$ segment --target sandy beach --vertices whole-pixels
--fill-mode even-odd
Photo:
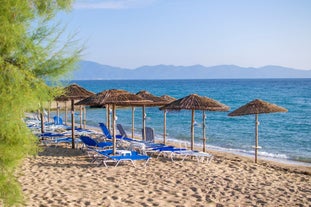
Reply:
[[[47,147],[35,157],[30,157],[26,159],[17,174],[26,198],[26,206],[113,206],[117,207],[122,206],[210,206],[311,206],[311,167],[292,166],[260,160],[258,164],[254,163],[252,159],[226,153],[211,152],[215,157],[209,164],[197,162],[193,160],[178,161],[174,162],[166,158],[152,158],[145,168],[139,161],[135,169],[131,164],[124,163],[116,167],[109,166],[108,168],[92,163],[86,153],[79,149],[73,149],[63,146]]]

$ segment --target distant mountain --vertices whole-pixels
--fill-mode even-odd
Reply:
[[[222,65],[210,67],[206,67],[201,65],[185,66],[162,65],[150,66],[145,66],[134,69],[130,69],[122,68],[99,64],[99,63],[88,61],[79,61],[77,68],[73,73],[66,76],[66,79],[79,80],[112,80],[151,79],[244,79],[267,78],[311,78],[311,70],[301,70],[277,66],[268,66],[257,68],[245,68],[233,65]]]

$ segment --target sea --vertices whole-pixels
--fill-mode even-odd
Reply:
[[[157,96],[168,95],[178,99],[192,94],[196,94],[214,99],[230,107],[229,112],[216,112],[206,111],[205,121],[206,125],[206,143],[207,149],[216,150],[254,157],[255,133],[255,115],[250,115],[233,117],[229,117],[228,113],[255,99],[260,99],[289,109],[286,113],[259,114],[259,144],[260,148],[258,154],[259,158],[289,163],[311,166],[311,79],[205,79],[203,80],[104,80],[72,81],[66,84],[76,83],[90,91],[97,93],[109,89],[123,89],[133,93],[145,90]],[[167,112],[167,140],[190,145],[191,131],[191,111],[187,110]],[[146,107],[146,126],[152,127],[155,131],[156,139],[163,140],[164,117],[163,112],[157,107]],[[132,123],[132,108],[117,108],[117,123],[121,123],[129,135],[131,135]],[[99,122],[106,122],[105,108],[91,108],[87,107],[87,125],[98,126]],[[202,111],[198,110],[195,114],[195,145],[202,147],[203,118]],[[142,122],[142,107],[136,107],[134,120],[135,136],[141,136]],[[77,111],[76,116],[80,118]]]

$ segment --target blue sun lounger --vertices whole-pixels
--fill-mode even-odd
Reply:
[[[110,133],[108,129],[104,123],[99,123],[99,126],[102,131],[104,135],[107,139],[112,139],[113,137]],[[116,135],[116,138],[120,140],[129,141],[133,141],[133,139],[126,137],[121,136],[123,135]]]
[[[70,137],[67,137],[63,138],[56,138],[54,142],[56,144],[55,147],[59,144],[61,143],[72,144],[72,138]],[[75,138],[74,140],[76,147],[81,143],[81,140],[79,138]]]
[[[142,155],[137,153],[136,151],[118,150],[116,155],[112,155],[112,150],[106,150],[102,151],[98,151],[98,152],[102,157],[103,158],[100,163],[99,165],[104,164],[106,168],[108,163],[116,163],[115,166],[116,167],[122,162],[131,162],[134,167],[136,167],[134,161],[145,161],[144,164],[145,167],[150,159],[151,159],[150,156],[146,155]]]
[[[190,150],[186,150],[182,151],[177,151],[173,153],[171,158],[173,162],[174,161],[173,158],[174,157],[180,156],[182,159],[182,163],[186,158],[190,158],[195,157],[199,164],[200,162],[203,163],[205,159],[206,161],[206,163],[209,164],[213,158],[214,157],[213,155],[206,152],[202,152]]]
[[[84,145],[88,148],[93,148],[97,149],[99,148],[103,149],[104,148],[108,148],[113,146],[112,142],[99,142],[92,138],[87,136],[82,136],[81,134],[80,139]]]

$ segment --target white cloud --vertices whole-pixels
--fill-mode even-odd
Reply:
[[[156,0],[78,0],[74,3],[73,7],[76,9],[124,9],[133,8],[144,7],[149,5]]]

